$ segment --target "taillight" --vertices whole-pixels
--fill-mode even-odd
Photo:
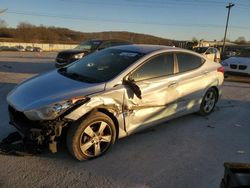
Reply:
[[[225,70],[224,72],[224,67],[222,66],[218,68],[217,67],[217,72],[220,72],[224,74]]]

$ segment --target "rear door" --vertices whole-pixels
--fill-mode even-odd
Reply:
[[[211,81],[210,74],[211,74],[207,69],[207,68],[203,66],[206,60],[202,58],[201,57],[190,53],[180,52],[175,54],[178,67],[178,73],[176,76],[176,81],[178,82],[178,86],[176,88],[178,94],[179,92],[180,98],[180,99],[179,103],[182,109],[180,110],[191,110],[199,105],[205,89],[207,88]]]
[[[176,90],[176,80],[174,75],[175,71],[174,58],[173,53],[164,53],[153,57],[144,63],[130,74],[130,79],[133,79],[135,84],[140,88],[141,92],[141,99],[136,96],[128,89],[125,95],[124,108],[126,126],[129,133],[137,129],[143,128],[164,119],[169,116],[176,113],[178,110],[178,104],[176,103],[179,96],[178,92]]]

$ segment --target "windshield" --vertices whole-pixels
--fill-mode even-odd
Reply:
[[[79,45],[74,48],[74,49],[81,50],[95,50],[101,43],[101,41],[86,41],[79,44]]]
[[[113,78],[144,55],[144,54],[139,53],[137,52],[127,51],[116,49],[108,49],[106,50],[100,51],[96,53],[92,54],[89,55],[84,58],[79,60],[67,67],[59,69],[58,71],[64,75],[73,79],[79,80],[85,82],[94,83],[105,82]]]
[[[250,49],[246,49],[242,50],[238,56],[241,57],[250,57]]]
[[[194,51],[198,53],[205,53],[208,48],[206,47],[198,47],[200,48],[195,48]]]

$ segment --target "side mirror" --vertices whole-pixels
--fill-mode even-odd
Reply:
[[[130,76],[126,76],[123,80],[123,85],[125,85],[129,87],[136,96],[140,99],[142,99],[141,95],[141,91],[138,85],[135,85],[137,84],[133,81],[135,80],[132,80]]]

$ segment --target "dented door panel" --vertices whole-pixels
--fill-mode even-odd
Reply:
[[[162,77],[158,78],[152,79],[145,81],[141,81],[136,83],[140,89],[142,94],[141,99],[135,96],[130,94],[132,93],[128,88],[125,93],[124,100],[125,104],[124,105],[125,121],[127,130],[129,133],[134,131],[141,126],[144,128],[143,125],[149,125],[159,120],[164,119],[173,114],[179,111],[181,107],[179,105],[177,100],[179,96],[179,94],[175,87],[171,87],[171,83],[176,79],[173,77]]]

